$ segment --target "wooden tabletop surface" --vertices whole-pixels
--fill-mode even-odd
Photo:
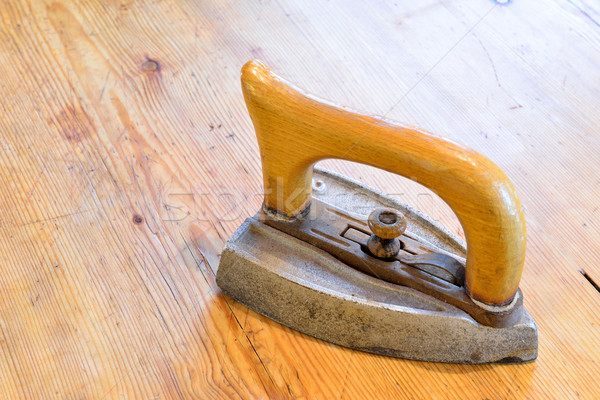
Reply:
[[[23,0],[0,3],[0,372],[0,399],[189,399],[228,398],[362,399],[371,398],[577,398],[600,398],[600,293],[589,281],[600,281],[600,6],[593,0],[508,0],[348,2],[338,1],[88,1],[82,2]],[[260,58],[288,80],[335,103],[420,127],[478,150],[496,162],[512,180],[526,210],[528,250],[521,286],[527,307],[539,329],[539,359],[526,365],[453,365],[408,361],[352,351],[296,333],[253,312],[221,293],[214,280],[224,242],[244,219],[258,210],[263,197],[260,159],[251,122],[245,108],[239,82],[239,68],[249,59]],[[377,187],[422,210],[459,234],[461,229],[450,209],[429,191],[412,182],[375,169],[341,161],[328,161],[318,164]]]

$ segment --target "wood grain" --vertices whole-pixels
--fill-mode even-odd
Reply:
[[[522,0],[503,5],[488,1],[364,2],[305,2],[93,1],[81,2],[20,0],[0,3],[0,268],[0,398],[10,399],[367,398],[599,398],[600,295],[578,270],[600,282],[600,231],[599,188],[600,8],[592,1],[559,2]],[[480,366],[448,365],[405,361],[350,351],[303,336],[253,313],[220,293],[213,280],[222,245],[244,218],[258,211],[263,197],[259,151],[239,85],[239,68],[250,58],[261,58],[288,79],[334,102],[412,124],[464,144],[494,160],[510,176],[525,209],[529,242],[521,286],[526,306],[538,325],[540,339],[539,360],[527,365]],[[320,164],[389,192],[458,231],[456,217],[435,195],[416,184],[380,170],[341,161],[327,161]]]

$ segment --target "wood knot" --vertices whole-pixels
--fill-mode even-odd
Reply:
[[[143,217],[135,213],[132,219],[132,220],[134,224],[138,225],[142,224],[144,220]]]
[[[160,71],[160,64],[156,61],[151,59],[147,59],[146,61],[141,64],[141,67],[142,71],[149,72],[155,72]]]
[[[90,137],[95,130],[93,123],[88,115],[80,105],[68,105],[52,118],[47,121],[57,127],[62,137],[71,142],[80,142]]]

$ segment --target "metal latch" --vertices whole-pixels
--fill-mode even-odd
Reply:
[[[461,309],[473,317],[476,321],[485,325],[499,327],[511,325],[520,318],[520,307],[514,307],[507,311],[491,312],[483,310],[471,300],[464,288],[465,266],[456,258],[406,231],[406,222],[401,214],[392,209],[378,209],[371,213],[369,220],[365,221],[352,216],[338,208],[313,198],[310,211],[302,218],[290,221],[263,214],[261,219],[263,223],[310,244],[330,254],[350,267],[374,277],[390,283],[409,287],[429,295]]]

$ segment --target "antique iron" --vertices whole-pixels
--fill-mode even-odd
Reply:
[[[417,130],[338,107],[306,94],[279,78],[260,62],[250,61],[242,69],[242,88],[261,148],[266,199],[261,211],[244,222],[226,243],[217,274],[217,284],[225,293],[263,315],[303,333],[338,345],[373,353],[418,360],[466,363],[512,363],[532,361],[537,357],[537,331],[534,321],[523,306],[523,294],[518,288],[525,255],[525,236],[523,210],[510,182],[494,163],[473,151]],[[317,161],[327,158],[341,158],[376,166],[408,177],[434,190],[452,207],[464,228],[468,246],[435,221],[411,207],[349,178],[313,167]]]

